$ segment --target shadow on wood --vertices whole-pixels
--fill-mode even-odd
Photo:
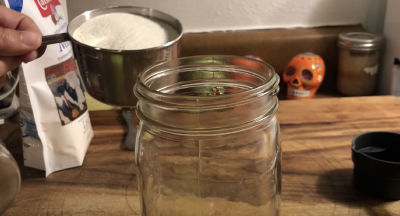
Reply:
[[[358,211],[370,216],[392,216],[383,206],[387,201],[374,198],[367,195],[361,191],[355,189],[353,182],[353,169],[337,169],[326,172],[319,177],[317,184],[317,192],[330,200],[334,203],[344,206],[348,206],[349,212],[353,210]]]

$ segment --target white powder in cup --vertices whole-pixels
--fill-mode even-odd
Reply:
[[[73,34],[73,38],[84,44],[99,48],[119,50],[135,50],[151,48],[161,46],[177,38],[179,34],[172,27],[163,22],[138,15],[126,13],[112,13],[108,14],[102,15],[89,20],[76,29]]]

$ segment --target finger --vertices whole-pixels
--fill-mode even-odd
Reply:
[[[22,59],[21,60],[25,63],[31,62],[32,61],[36,59],[41,57],[44,53],[45,52],[47,47],[45,46],[46,47],[41,47],[37,50],[24,55],[22,55]]]
[[[34,51],[27,54],[21,56],[22,60],[21,58],[22,62],[27,63],[28,63],[38,58],[38,51]]]
[[[3,6],[0,6],[0,27],[19,30],[33,31],[38,33],[42,33],[38,27],[33,20],[29,17],[23,14],[7,8]]]
[[[21,13],[14,11],[3,6],[0,6],[0,27],[7,29],[15,29],[15,30],[31,32],[35,32],[41,36],[41,34],[42,35],[40,30],[33,20],[29,17]],[[33,49],[31,48],[26,52],[21,54],[27,54],[28,56],[25,61],[29,62],[31,59],[28,57],[30,56],[33,57],[36,55],[39,57],[44,53],[45,49],[46,48],[42,48],[35,54],[29,54],[33,51],[37,49],[40,45],[36,40],[38,40],[41,44],[41,37],[38,39],[37,37],[33,37]],[[22,37],[18,37],[13,39],[16,41],[30,40],[29,37],[21,38]],[[16,47],[17,49],[21,49],[21,47]],[[2,54],[4,57],[4,52]]]
[[[12,70],[18,67],[22,62],[22,61],[20,57],[0,57],[0,76],[2,76],[6,74],[7,72]]]
[[[41,34],[31,31],[20,31],[4,28],[0,28],[0,56],[13,56],[22,55],[34,51],[40,47],[41,43]]]

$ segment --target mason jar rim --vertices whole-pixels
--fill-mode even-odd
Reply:
[[[342,48],[351,49],[349,50],[368,51],[373,51],[382,48],[383,44],[383,38],[382,36],[367,32],[344,32],[340,34],[339,35],[338,46]]]
[[[258,92],[263,92],[266,94],[270,93],[275,94],[279,91],[279,77],[272,66],[264,62],[245,57],[230,55],[196,55],[198,56],[181,57],[150,66],[138,75],[134,90],[135,95],[141,100],[149,100],[165,105],[169,104],[175,106],[183,105],[184,106],[197,106],[201,105],[206,106],[211,106],[235,103],[231,100],[246,100],[244,99],[251,97]],[[163,73],[172,71],[180,68],[189,67],[197,69],[202,66],[207,67],[218,67],[219,70],[242,71],[247,71],[253,75],[256,75],[259,79],[264,81],[263,84],[248,90],[236,93],[230,94],[216,95],[215,97],[203,96],[193,96],[169,94],[155,90],[149,87],[146,82],[152,77],[159,76]],[[215,61],[228,60],[242,60],[251,63],[267,70],[271,74],[267,75],[254,68],[241,67],[237,65],[220,64]],[[194,61],[199,60],[211,60],[215,62],[209,62],[205,64],[181,65],[181,67],[175,67],[167,69],[162,67],[167,67],[171,62]],[[198,102],[194,105],[192,102],[194,101]]]

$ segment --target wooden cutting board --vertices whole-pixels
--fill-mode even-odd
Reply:
[[[282,216],[309,216],[400,216],[400,201],[392,202],[371,198],[354,189],[351,182],[353,165],[351,159],[351,141],[358,134],[370,131],[387,131],[400,132],[400,99],[390,96],[372,97],[321,99],[305,101],[282,101],[277,115],[281,125],[283,154],[282,165],[283,178],[282,183]],[[90,113],[95,133],[95,137],[89,149],[83,166],[55,173],[44,179],[44,172],[21,166],[22,176],[22,187],[17,199],[5,215],[9,216],[20,215],[119,215],[140,215],[138,195],[136,187],[134,156],[133,152],[121,151],[118,147],[123,140],[126,129],[123,119],[117,111],[103,111]],[[22,164],[20,133],[18,129],[15,134],[7,140],[7,144],[17,160]]]

